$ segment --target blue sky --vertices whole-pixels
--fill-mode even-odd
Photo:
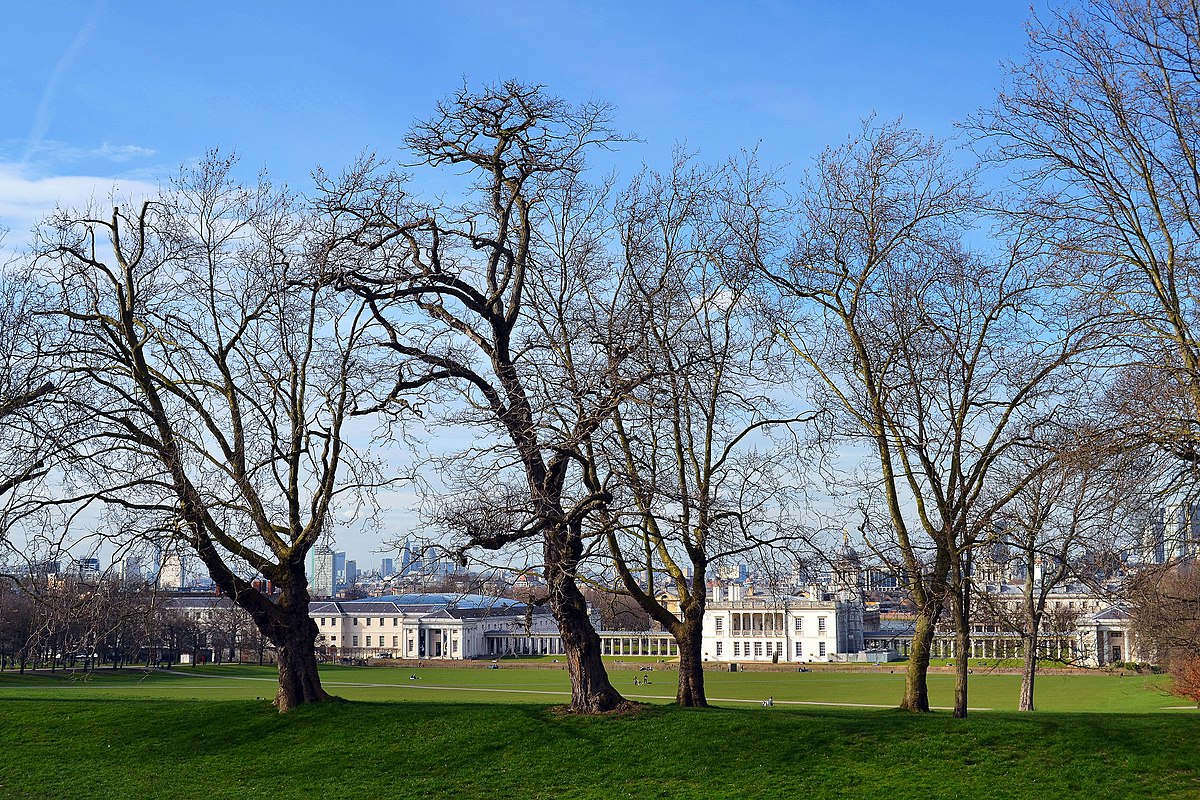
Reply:
[[[74,200],[88,185],[134,187],[155,181],[214,146],[239,151],[248,172],[266,166],[274,176],[302,189],[315,165],[338,169],[364,148],[393,156],[405,130],[465,78],[473,84],[511,77],[544,84],[567,99],[600,98],[616,105],[618,127],[644,139],[612,157],[622,172],[644,162],[661,166],[679,140],[713,161],[760,142],[764,161],[800,170],[822,146],[839,141],[872,112],[941,135],[953,133],[952,122],[991,100],[1001,79],[1000,61],[1020,58],[1029,4],[1013,0],[964,2],[557,3],[253,2],[217,0],[202,4],[49,0],[6,7],[0,74],[0,221],[22,235],[38,212],[60,198]]]
[[[677,142],[716,162],[744,147],[760,146],[760,160],[796,174],[825,146],[839,143],[872,112],[943,137],[954,133],[953,123],[992,101],[1003,77],[1001,61],[1022,59],[1029,2],[774,2],[440,3],[211,0],[201,3],[42,0],[6,5],[0,47],[0,226],[12,229],[5,247],[19,247],[31,225],[57,203],[76,204],[111,192],[143,193],[209,148],[236,149],[248,174],[266,167],[274,178],[303,189],[318,164],[336,171],[365,148],[393,157],[407,128],[465,80],[474,85],[507,78],[542,84],[570,100],[603,99],[616,106],[616,127],[643,139],[605,158],[622,173],[631,174],[643,162],[663,168]],[[366,541],[338,543],[363,563],[377,560]]]

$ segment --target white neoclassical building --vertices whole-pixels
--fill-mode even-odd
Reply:
[[[496,642],[497,637],[545,638],[551,631],[557,639],[557,629],[544,609],[530,609],[521,601],[478,595],[420,593],[347,601],[313,601],[309,613],[318,626],[319,636],[317,644],[329,656],[354,658],[383,657],[418,659],[467,659],[498,652]]]
[[[861,604],[843,599],[815,599],[803,596],[744,596],[738,583],[727,587],[715,586],[706,608],[703,631],[703,657],[710,661],[749,662],[783,662],[802,663],[844,660],[845,656],[863,651],[863,621]]]

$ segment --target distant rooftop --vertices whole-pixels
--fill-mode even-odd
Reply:
[[[452,607],[464,609],[500,609],[526,605],[521,600],[476,594],[439,593],[407,593],[403,594],[368,598],[350,601],[340,601],[345,606],[353,606],[360,603],[393,603],[398,606],[415,607],[423,606],[447,608]]]

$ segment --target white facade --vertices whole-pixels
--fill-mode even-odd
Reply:
[[[834,656],[861,651],[863,647],[861,605],[841,600],[818,601],[802,597],[713,599],[707,604],[703,625],[703,657],[709,661],[806,663],[839,660]]]
[[[355,658],[384,657],[411,659],[466,659],[507,652],[497,641],[507,637],[558,639],[558,629],[543,611],[526,616],[524,604],[516,601],[472,596],[464,597],[433,594],[413,594],[368,600],[329,602],[315,601],[310,606],[310,616],[317,624],[319,636],[317,646],[330,656]],[[523,649],[523,652],[562,652],[543,643],[544,649]]]

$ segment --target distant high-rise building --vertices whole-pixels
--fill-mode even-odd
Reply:
[[[138,556],[131,555],[126,557],[123,564],[123,573],[122,577],[127,581],[140,581],[144,579],[145,575],[142,567],[141,560]]]
[[[327,598],[334,596],[334,551],[328,545],[317,545],[312,552],[312,563],[309,580],[310,592],[313,597]]]
[[[1162,564],[1193,559],[1200,555],[1200,504],[1173,504],[1159,507],[1147,526],[1143,535],[1144,561],[1153,564]]]
[[[387,577],[395,574],[394,561],[392,558],[383,558],[381,565],[381,577]]]
[[[358,574],[357,565],[355,560],[347,560],[345,565],[346,583],[347,586],[355,584],[358,579]]]
[[[333,554],[333,583],[334,589],[344,588],[348,582],[346,571],[346,553],[343,551],[335,551]]]
[[[173,550],[163,554],[161,567],[158,576],[158,586],[163,589],[181,589],[189,586],[191,581],[190,567],[188,555],[177,550]]]

